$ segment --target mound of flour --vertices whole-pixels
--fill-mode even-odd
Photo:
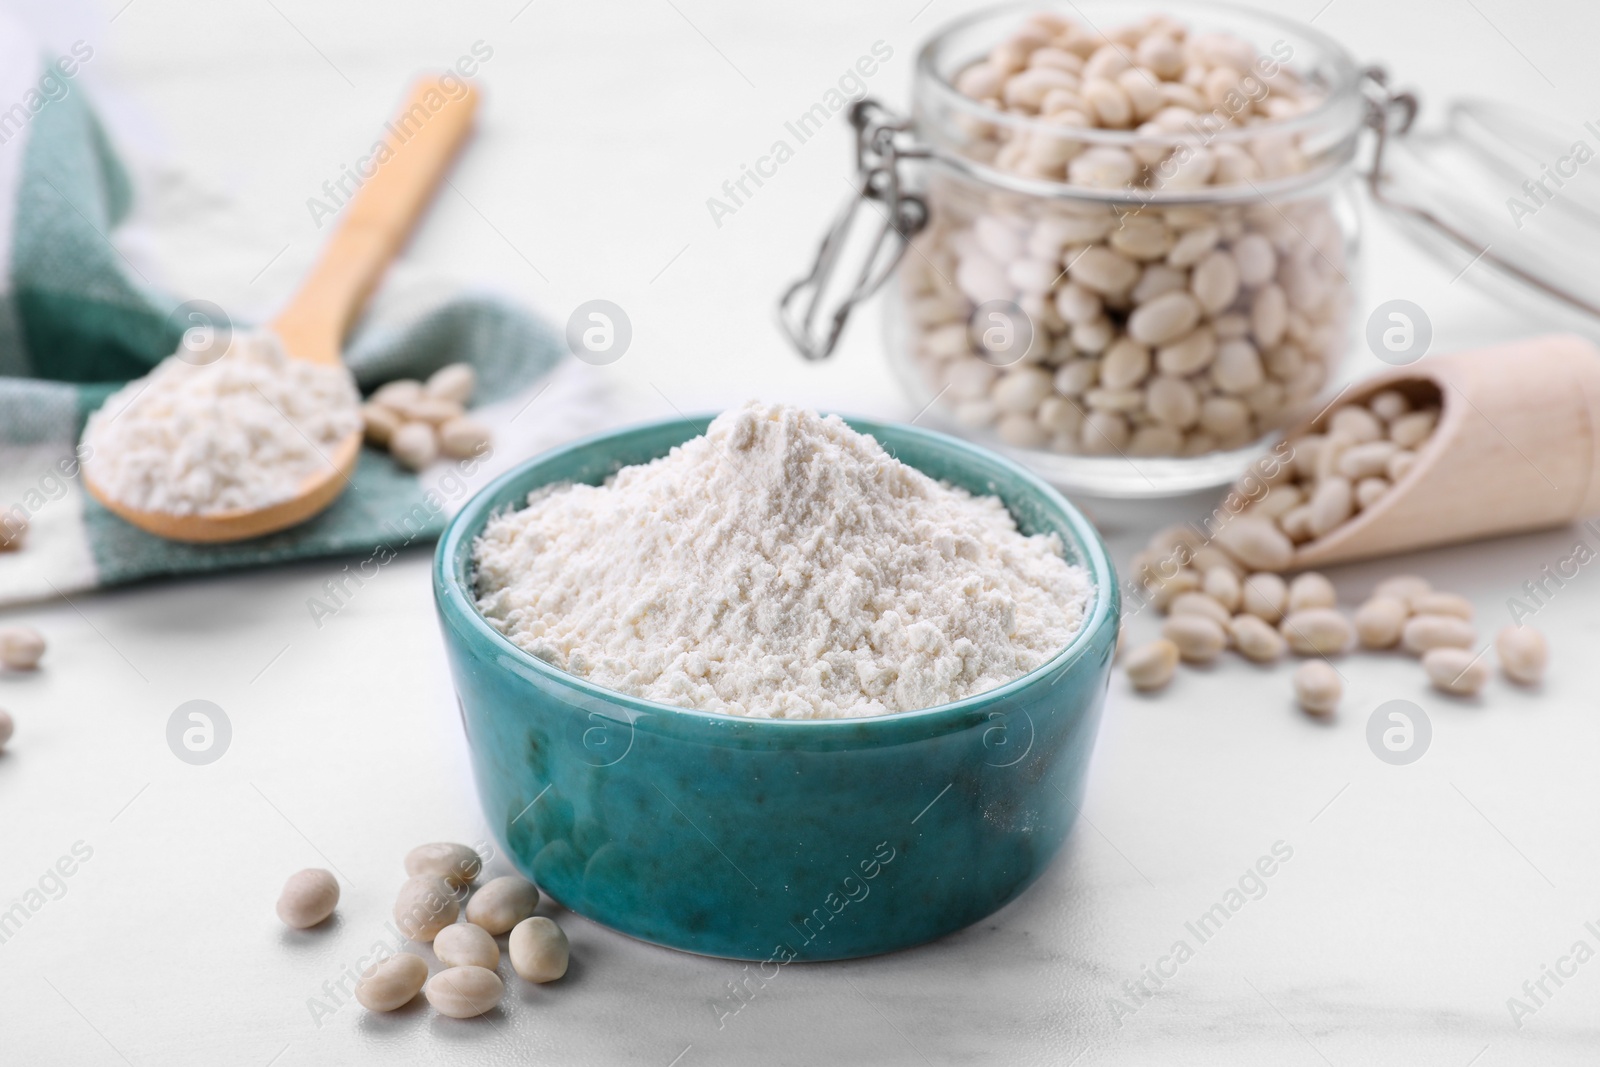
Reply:
[[[360,397],[348,370],[288,358],[273,334],[233,333],[224,356],[207,365],[188,362],[179,354],[167,357],[148,374],[117,391],[88,419],[83,438],[92,451],[84,466],[91,480],[113,500],[144,510],[181,514],[206,514],[238,508],[260,508],[294,497],[307,477],[329,469],[325,454],[361,427]]]
[[[991,689],[1033,669],[1062,648],[1080,626],[1095,592],[1086,570],[1065,561],[1055,535],[1023,536],[1000,501],[941,484],[888,455],[873,438],[854,432],[841,420],[788,407],[750,404],[717,417],[706,432],[650,464],[624,468],[602,486],[560,485],[531,494],[526,508],[494,517],[474,546],[478,607],[513,643],[556,666],[610,689],[675,705],[737,715],[780,718],[833,718],[877,715],[934,706]]]

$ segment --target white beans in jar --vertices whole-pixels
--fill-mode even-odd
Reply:
[[[950,74],[950,83],[970,102],[918,109],[919,133],[991,170],[982,177],[934,169],[926,193],[932,220],[901,264],[912,365],[930,396],[960,423],[1020,448],[1100,456],[1197,456],[1247,447],[1306,411],[1332,375],[1352,300],[1340,190],[1311,179],[1340,165],[1320,157],[1309,127],[1275,128],[1324,104],[1329,90],[1295,70],[1294,49],[1280,40],[1261,51],[1239,35],[1191,32],[1176,18],[1156,16],[1104,32],[1055,13],[1038,13],[980,57]],[[1013,322],[1012,341],[998,348],[990,341],[996,311]],[[1052,184],[1050,196],[1013,189],[1012,178]],[[1373,500],[1383,487],[1369,481],[1360,494]]]

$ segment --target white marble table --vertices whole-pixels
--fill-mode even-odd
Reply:
[[[568,916],[576,963],[562,984],[513,990],[491,1018],[457,1023],[417,1007],[383,1019],[319,999],[383,932],[402,852],[419,841],[483,833],[430,602],[425,553],[395,561],[319,628],[305,607],[339,562],[131,588],[8,613],[50,635],[48,666],[34,677],[0,679],[0,700],[20,722],[12,751],[0,760],[0,903],[43,885],[50,897],[0,947],[0,1062],[23,1064],[639,1063],[1392,1064],[1580,1064],[1600,1058],[1600,961],[1585,961],[1517,1025],[1506,1003],[1583,941],[1600,950],[1600,859],[1594,841],[1600,750],[1600,576],[1585,568],[1537,614],[1555,649],[1550,682],[1536,695],[1493,682],[1481,702],[1462,704],[1431,694],[1409,660],[1355,660],[1338,721],[1316,725],[1289,708],[1287,675],[1232,662],[1183,676],[1163,698],[1141,699],[1114,681],[1080,826],[1061,859],[1025,897],[978,926],[918,950],[854,963],[787,967],[733,1016],[717,1019],[740,965],[658,950]],[[628,357],[596,375],[616,392],[616,418],[716,407],[751,395],[908,417],[883,365],[874,321],[861,322],[831,363],[804,366],[778,341],[769,306],[845,188],[846,138],[837,126],[806,145],[744,206],[715,226],[704,203],[878,39],[894,50],[870,88],[903,102],[915,44],[956,5],[830,1],[773,9],[703,0],[587,5],[495,0],[460,4],[35,0],[20,11],[58,41],[93,41],[85,82],[127,137],[234,198],[251,217],[230,268],[201,281],[258,311],[283,297],[317,245],[305,202],[365,142],[411,73],[442,68],[481,39],[491,45],[482,133],[432,222],[409,249],[408,270],[485,279],[562,318],[580,301],[602,296],[626,307],[637,331]],[[1600,17],[1579,4],[1303,2],[1287,6],[1438,96],[1477,91],[1577,112],[1596,103],[1589,55]],[[1537,330],[1419,255],[1370,213],[1363,308],[1398,295],[1429,310],[1440,350]],[[1400,561],[1473,599],[1486,628],[1498,627],[1520,585],[1569,552],[1577,531],[1552,531]],[[333,928],[290,936],[271,915],[285,873],[308,864],[336,868],[346,888]],[[1430,752],[1410,767],[1380,763],[1365,743],[1366,715],[1393,697],[1424,707],[1435,729]],[[173,758],[163,733],[172,710],[192,698],[224,707],[235,731],[224,759],[199,768]],[[1273,849],[1290,858],[1203,944],[1190,925]],[[1102,509],[1121,560],[1163,515]],[[1391,566],[1341,568],[1334,577],[1353,598]]]

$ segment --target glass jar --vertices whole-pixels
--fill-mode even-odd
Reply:
[[[1230,7],[1186,3],[1015,5],[976,13],[942,29],[918,56],[910,123],[861,118],[864,197],[915,200],[924,218],[897,270],[887,316],[890,357],[925,420],[1006,451],[1059,486],[1109,496],[1168,495],[1226,483],[1241,473],[1283,426],[1310,412],[1337,377],[1353,305],[1352,269],[1357,237],[1353,160],[1367,112],[1361,73],[1342,47],[1308,26]],[[889,146],[890,181],[872,152]]]

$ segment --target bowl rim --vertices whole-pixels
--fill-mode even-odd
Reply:
[[[896,729],[914,724],[939,725],[946,719],[956,722],[968,714],[1015,695],[1074,665],[1108,624],[1115,629],[1120,616],[1120,592],[1115,569],[1103,539],[1089,520],[1057,490],[1012,459],[952,435],[912,425],[834,412],[856,431],[870,434],[892,456],[895,452],[874,432],[880,429],[911,437],[1003,471],[1017,479],[1063,517],[1081,552],[1081,561],[1096,586],[1091,608],[1068,643],[1038,667],[997,687],[955,701],[919,709],[868,716],[815,719],[743,716],[680,706],[623,693],[573,675],[526,652],[488,622],[454,574],[453,563],[470,528],[475,539],[490,516],[489,502],[536,467],[632,434],[646,434],[679,425],[694,431],[683,438],[684,442],[705,431],[703,426],[721,412],[662,418],[599,431],[529,457],[495,478],[470,497],[449,521],[436,546],[432,569],[434,601],[449,630],[453,621],[550,682],[629,714],[630,723],[638,716],[664,716],[671,722],[698,722],[722,728],[808,730],[817,735],[846,730]]]

